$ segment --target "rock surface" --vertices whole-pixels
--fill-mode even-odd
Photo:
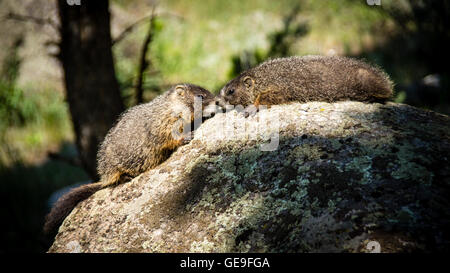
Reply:
[[[400,104],[368,104],[357,102],[324,103],[312,102],[272,107],[246,118],[235,110],[208,120],[197,130],[191,143],[179,148],[166,162],[129,182],[113,188],[103,189],[78,205],[66,219],[60,228],[50,252],[369,252],[450,251],[450,245],[450,117]]]

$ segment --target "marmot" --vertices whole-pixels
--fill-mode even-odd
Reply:
[[[100,182],[84,185],[74,189],[60,198],[47,216],[44,230],[47,234],[57,228],[77,204],[99,190],[103,188],[125,182],[158,165],[168,158],[176,148],[190,140],[191,134],[185,134],[192,126],[194,119],[202,118],[200,114],[210,105],[214,105],[214,97],[207,89],[191,84],[179,84],[154,99],[150,102],[132,107],[121,115],[113,128],[109,131],[100,147],[97,156],[97,169],[100,176]],[[199,102],[202,107],[194,111],[194,104]]]
[[[252,104],[256,106],[263,105],[267,106],[292,102],[322,101],[331,102],[346,100],[367,101],[385,101],[393,95],[393,85],[386,73],[366,63],[352,58],[332,56],[305,56],[303,57],[294,57],[280,58],[267,61],[255,67],[243,72],[237,77],[228,82],[221,90],[216,103],[225,108],[225,104],[248,106]]]

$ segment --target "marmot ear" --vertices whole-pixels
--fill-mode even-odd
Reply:
[[[249,76],[245,76],[242,81],[243,81],[244,84],[247,89],[248,89],[252,88],[254,84],[254,80]]]
[[[175,86],[175,91],[177,95],[184,96],[185,90],[185,86],[183,85],[179,85]]]

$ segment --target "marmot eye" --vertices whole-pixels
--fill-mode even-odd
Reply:
[[[204,99],[204,95],[198,94],[200,95],[196,95],[196,98],[204,100],[202,99]]]
[[[226,94],[229,95],[230,95],[234,94],[235,90],[233,89],[231,89],[227,91]]]

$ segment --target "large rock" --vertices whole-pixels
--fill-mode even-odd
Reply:
[[[78,205],[61,226],[50,252],[351,252],[372,251],[391,252],[420,251],[450,251],[450,207],[450,117],[400,104],[366,104],[358,102],[324,103],[313,102],[273,107],[246,118],[236,111],[218,115],[206,121],[196,132],[194,140],[189,144],[178,149],[165,163],[125,184],[102,190]],[[268,142],[270,136],[273,145],[260,145]],[[225,134],[224,128],[235,132]],[[276,140],[277,131],[279,135],[278,147]]]

